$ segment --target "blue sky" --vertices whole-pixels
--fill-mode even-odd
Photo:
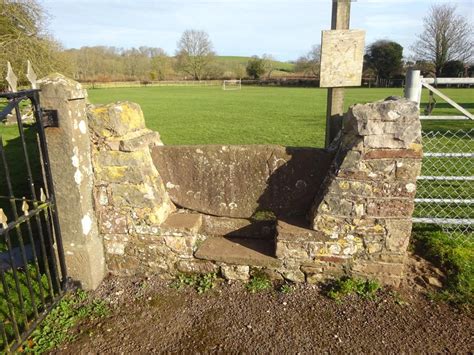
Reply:
[[[161,47],[170,54],[174,53],[178,39],[185,29],[198,29],[208,31],[215,50],[219,55],[261,55],[265,53],[271,54],[281,60],[292,60],[306,53],[313,44],[319,43],[321,30],[330,29],[331,0],[132,0],[40,0],[50,16],[49,31],[67,48],[77,48],[83,46],[106,45],[126,48],[142,46]],[[405,56],[410,55],[408,47],[413,43],[416,34],[422,31],[422,21],[431,4],[446,3],[455,3],[462,14],[474,23],[474,0],[453,0],[449,1],[425,0],[410,1],[406,0],[359,0],[352,3],[351,28],[367,30],[367,44],[378,39],[392,39],[405,46]]]

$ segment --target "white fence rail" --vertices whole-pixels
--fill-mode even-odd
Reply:
[[[432,99],[435,94],[462,113],[462,116],[434,116],[428,115],[420,116],[420,119],[424,120],[429,119],[443,119],[466,120],[474,120],[474,115],[443,93],[437,88],[431,85],[445,84],[462,85],[474,85],[474,78],[425,78],[421,75],[419,70],[410,70],[407,74],[405,90],[405,97],[416,102],[420,105],[421,101],[421,96],[423,87],[427,88],[430,92],[430,96]]]

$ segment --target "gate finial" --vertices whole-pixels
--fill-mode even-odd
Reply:
[[[3,210],[3,209],[0,208],[0,224],[2,225],[3,229],[6,229],[8,226],[7,222],[8,222],[7,216],[5,214]]]
[[[37,76],[33,69],[33,68],[30,61],[28,59],[27,64],[27,72],[26,76],[31,85],[32,90],[33,89],[37,89]]]
[[[45,193],[43,189],[44,188],[40,188],[40,201],[44,203],[45,201],[46,203],[47,198]]]
[[[12,92],[16,92],[17,90],[17,77],[13,71],[12,67],[9,61],[7,63],[7,74],[6,78],[5,78],[8,83],[10,91]]]
[[[21,208],[25,216],[27,216],[29,211],[29,206],[27,202],[25,197],[23,197],[22,207]]]

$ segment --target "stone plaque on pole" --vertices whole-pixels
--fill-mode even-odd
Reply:
[[[328,86],[327,104],[326,125],[326,133],[325,146],[328,147],[341,129],[342,125],[342,119],[344,112],[344,83],[340,82],[338,85]],[[332,9],[331,30],[348,30],[350,26],[350,13],[352,0],[332,0]],[[329,40],[321,45],[327,48],[322,48],[322,55],[333,57],[344,52],[343,47],[347,47],[347,43],[344,45],[340,44],[336,46],[336,54],[331,55],[331,49],[334,45],[334,41]],[[325,67],[329,65],[330,69],[326,70],[321,66],[321,83],[325,85],[329,84],[337,73],[333,69],[337,66],[328,63]],[[341,64],[340,59],[337,63]],[[352,49],[357,49],[357,46]]]
[[[322,32],[322,45],[320,83],[321,87],[331,88],[338,87],[361,86],[365,39],[365,31],[359,30],[331,30]]]

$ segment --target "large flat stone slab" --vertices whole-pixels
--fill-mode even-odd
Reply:
[[[272,145],[232,146],[212,145],[200,145],[198,146],[171,146],[153,147],[152,152],[153,161],[163,180],[172,201],[179,206],[210,215],[241,218],[250,218],[256,210],[271,210],[278,216],[295,215],[306,215],[330,166],[332,155],[325,150],[312,148],[288,148]]]
[[[222,262],[229,264],[265,267],[279,267],[281,262],[274,257],[274,242],[270,240],[241,238],[210,237],[202,244],[195,254],[196,258],[201,259]]]
[[[286,221],[278,220],[277,225],[277,241],[287,241],[291,242],[302,241],[319,241],[323,242],[327,240],[327,237],[322,232],[311,229],[309,222],[302,218],[294,218]]]
[[[223,217],[204,215],[203,217],[202,234],[209,236],[220,236],[233,237],[248,238],[273,239],[276,231],[276,221],[257,221],[246,219]]]
[[[167,230],[171,230],[184,231],[196,234],[198,233],[201,227],[202,223],[202,215],[195,213],[181,213],[177,212],[179,213],[174,213],[169,216],[162,225],[162,229],[163,228]]]

